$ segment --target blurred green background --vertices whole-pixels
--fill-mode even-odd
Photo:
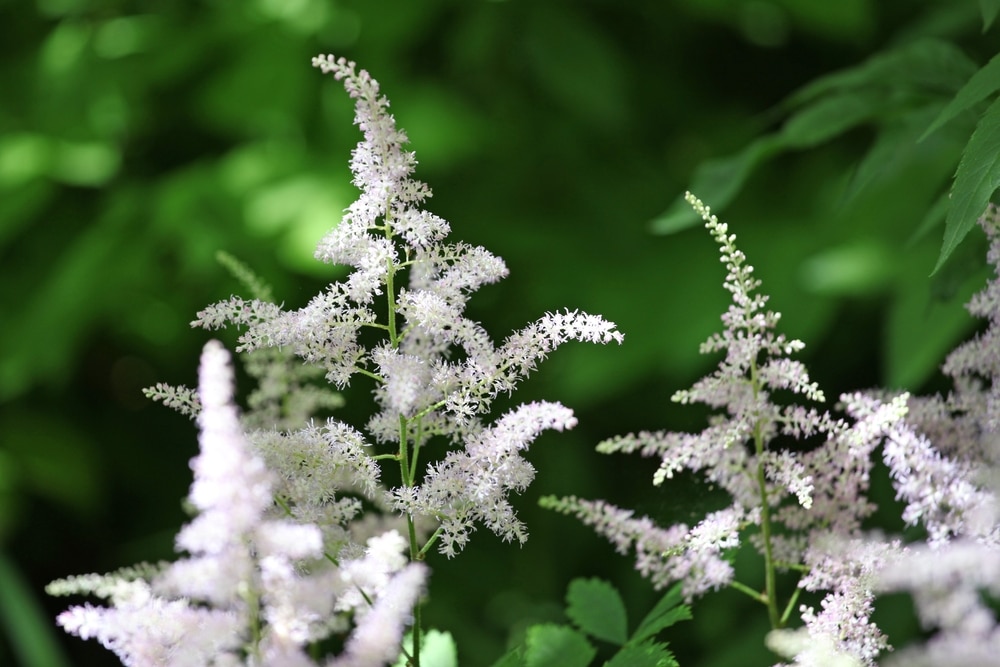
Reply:
[[[35,633],[34,612],[46,627],[68,601],[45,598],[41,588],[53,578],[171,557],[197,443],[192,423],[144,399],[139,390],[158,381],[193,385],[204,332],[187,328],[195,310],[239,288],[213,258],[220,248],[244,260],[274,285],[278,299],[297,307],[341,272],[312,260],[313,246],[355,196],[346,162],[358,136],[350,102],[339,84],[308,64],[320,52],[347,56],[377,77],[420,162],[418,176],[435,190],[429,208],[452,222],[453,237],[484,246],[507,260],[512,276],[474,297],[471,311],[498,339],[548,310],[579,307],[616,321],[627,338],[622,348],[568,347],[555,353],[515,398],[560,400],[576,410],[581,424],[573,433],[545,435],[530,452],[540,474],[520,504],[532,536],[525,548],[503,545],[482,530],[458,560],[435,558],[427,622],[456,635],[463,665],[489,665],[520,626],[557,615],[567,583],[574,576],[609,577],[625,591],[634,623],[656,598],[626,560],[573,520],[534,508],[541,493],[602,497],[667,521],[696,520],[713,499],[695,483],[651,488],[655,462],[600,458],[592,449],[604,437],[641,429],[702,427],[703,412],[670,404],[669,397],[712,367],[696,350],[728,303],[715,247],[701,229],[654,236],[649,225],[684,189],[699,162],[734,152],[781,122],[778,102],[814,78],[920,37],[941,37],[981,65],[995,52],[996,27],[984,33],[978,4],[970,0],[576,0],[148,0],[5,0],[0,5],[0,575],[0,664],[116,664],[95,642]],[[945,351],[974,328],[960,305],[984,278],[980,233],[964,244],[951,268],[929,279],[941,241],[940,228],[913,234],[954,167],[963,135],[921,144],[846,196],[878,129],[863,126],[810,150],[784,154],[755,171],[742,193],[723,212],[783,317],[783,330],[806,341],[805,359],[828,395],[876,385],[922,389],[935,384],[935,368]],[[767,620],[739,593],[724,592],[694,605],[694,621],[667,634],[685,666],[769,665],[774,661],[760,645]]]

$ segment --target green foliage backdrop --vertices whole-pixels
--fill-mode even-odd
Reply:
[[[596,456],[592,446],[605,437],[643,428],[683,428],[691,415],[674,411],[667,398],[713,364],[696,353],[727,302],[713,242],[668,207],[689,185],[731,223],[790,334],[808,342],[806,361],[828,394],[880,384],[917,389],[933,384],[940,357],[973,326],[960,305],[984,278],[981,240],[974,232],[931,279],[941,251],[948,181],[977,122],[990,133],[990,92],[971,100],[933,135],[917,141],[967,79],[995,55],[994,1],[632,0],[293,0],[130,2],[126,0],[7,0],[0,3],[0,573],[0,664],[55,664],[113,664],[99,647],[44,632],[63,601],[44,599],[40,588],[52,578],[170,557],[197,441],[192,423],[143,399],[139,389],[159,381],[192,384],[204,335],[186,327],[196,310],[238,288],[213,258],[226,249],[273,283],[278,299],[297,306],[338,273],[310,259],[313,245],[353,198],[346,161],[357,137],[343,90],[308,66],[312,55],[331,52],[355,60],[379,80],[420,161],[418,176],[435,190],[431,208],[452,223],[455,237],[485,246],[508,261],[512,277],[473,299],[474,314],[493,331],[508,331],[563,305],[603,314],[627,334],[624,347],[562,349],[523,395],[561,400],[579,413],[578,430],[543,438],[531,454],[540,476],[521,504],[533,537],[522,550],[483,535],[454,563],[433,559],[429,624],[455,633],[463,665],[489,665],[519,628],[555,617],[568,583],[575,575],[616,580],[634,617],[656,598],[611,548],[565,517],[532,509],[539,494],[602,496],[667,520],[698,515],[713,497],[694,482],[652,489],[652,467]],[[695,605],[694,618],[671,642],[683,666],[770,664],[761,646],[763,623],[747,623],[744,598],[725,594]],[[833,71],[860,67],[856,74],[793,92]],[[864,79],[864,64],[890,67],[889,79]],[[350,394],[345,414],[367,399]]]

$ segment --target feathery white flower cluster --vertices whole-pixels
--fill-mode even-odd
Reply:
[[[730,584],[765,604],[775,631],[771,644],[799,667],[839,664],[872,667],[889,642],[870,618],[879,588],[919,589],[925,579],[914,573],[881,580],[884,573],[913,558],[899,543],[871,539],[862,534],[862,521],[876,509],[867,496],[875,455],[880,451],[900,500],[904,503],[903,521],[926,528],[930,547],[943,547],[956,538],[977,540],[983,550],[1000,544],[996,492],[985,485],[981,470],[1000,461],[996,428],[1000,390],[1000,351],[994,329],[953,353],[945,367],[962,388],[946,400],[914,400],[905,394],[887,399],[856,392],[839,397],[847,420],[815,407],[774,400],[775,391],[786,391],[817,403],[825,398],[802,364],[788,357],[804,345],[774,332],[780,314],[764,310],[768,298],[755,292],[760,285],[728,230],[704,204],[689,194],[687,199],[704,218],[728,270],[725,283],[733,302],[722,318],[725,329],[702,344],[702,353],[726,351],[715,372],[672,397],[677,403],[702,403],[721,410],[700,433],[645,432],[614,438],[597,445],[600,452],[638,453],[662,461],[652,480],[657,486],[684,469],[699,473],[732,496],[730,508],[711,514],[693,528],[679,524],[666,529],[603,501],[546,498],[543,504],[578,518],[611,540],[622,553],[634,545],[637,567],[658,589],[680,579],[687,598]],[[755,592],[735,580],[727,551],[738,546],[744,531],[765,559],[765,591]],[[779,606],[774,580],[785,569],[804,571],[796,589],[825,593],[819,608],[799,606],[804,629],[784,631],[799,594]],[[977,590],[994,591],[1000,581],[972,577],[952,605],[981,620],[983,607],[973,605]],[[1000,322],[1000,278],[972,302],[971,310]],[[1000,224],[994,211],[987,230],[994,241],[989,258],[1000,268]],[[810,446],[781,447],[789,439],[812,439]],[[922,614],[930,625],[951,627],[925,610]],[[992,381],[987,390],[968,377],[972,374]]]
[[[445,242],[449,223],[419,207],[432,194],[427,186],[411,177],[416,163],[413,153],[403,149],[407,137],[396,125],[376,81],[343,58],[319,56],[313,64],[338,79],[356,102],[356,122],[365,136],[352,154],[351,168],[361,195],[319,245],[317,259],[351,266],[351,273],[299,310],[286,310],[260,300],[246,301],[236,297],[202,310],[194,324],[212,329],[229,323],[247,327],[239,340],[244,352],[277,346],[289,349],[309,364],[323,368],[329,381],[344,388],[358,372],[373,379],[380,411],[367,423],[367,432],[377,446],[392,445],[403,474],[403,485],[376,501],[439,528],[432,535],[442,553],[452,556],[464,546],[475,523],[483,523],[503,538],[523,540],[526,534],[505,497],[509,491],[523,491],[534,472],[520,454],[543,429],[572,427],[572,413],[556,403],[524,405],[490,428],[481,422],[499,393],[510,393],[550,351],[570,340],[604,343],[623,341],[613,324],[600,317],[576,311],[549,313],[496,345],[482,326],[463,315],[472,292],[507,275],[504,262],[481,247]],[[421,473],[416,458],[432,438],[464,445]],[[367,328],[381,334],[383,340],[367,347],[359,335]],[[387,301],[388,321],[379,322],[374,305],[379,296]],[[513,435],[508,425],[515,421],[530,425]],[[525,440],[509,441],[515,435],[525,435]]]
[[[997,274],[967,305],[971,314],[987,319],[990,325],[984,332],[954,349],[941,368],[955,383],[949,395],[910,399],[911,419],[919,431],[917,447],[898,447],[907,459],[900,468],[900,494],[907,502],[906,515],[912,522],[918,518],[928,526],[929,543],[908,545],[883,569],[877,586],[880,590],[910,592],[923,627],[932,637],[924,644],[904,648],[886,664],[919,666],[948,664],[960,667],[995,665],[1000,651],[1000,627],[994,606],[983,598],[1000,598],[1000,211],[992,204],[979,221],[990,242],[987,258]]]
[[[419,598],[427,573],[422,561],[432,545],[449,557],[461,551],[479,524],[508,541],[524,542],[528,533],[508,499],[532,482],[534,470],[523,454],[542,431],[571,429],[577,421],[569,409],[552,401],[520,405],[490,424],[490,409],[498,394],[509,393],[554,349],[570,340],[600,343],[623,342],[613,323],[580,311],[549,312],[496,345],[483,326],[463,314],[471,293],[508,275],[503,261],[483,248],[447,241],[449,223],[421,208],[431,190],[412,176],[416,162],[374,79],[343,58],[319,55],[312,63],[341,82],[355,103],[355,121],[364,135],[349,163],[361,195],[317,247],[318,260],[348,265],[350,272],[298,309],[283,309],[247,268],[228,258],[230,269],[249,286],[252,298],[233,297],[202,310],[193,324],[210,330],[233,324],[243,328],[237,348],[248,356],[247,370],[259,382],[241,422],[231,400],[231,375],[218,342],[206,346],[199,392],[158,385],[147,394],[200,420],[202,452],[195,462],[191,502],[200,514],[178,535],[177,546],[191,554],[150,579],[110,578],[112,608],[75,607],[61,618],[68,631],[98,638],[130,664],[196,664],[311,665],[304,647],[355,624],[342,656],[325,664],[355,667],[386,664],[399,656],[402,631],[414,613],[413,663],[419,665]],[[378,412],[360,429],[333,418],[317,424],[314,413],[338,406],[340,397],[311,383],[319,376],[341,389],[358,375],[373,383]],[[381,464],[397,466],[401,483],[394,489],[382,485]]]
[[[339,560],[339,567],[325,556],[322,531],[314,524],[266,516],[273,503],[273,477],[245,437],[232,397],[233,376],[228,354],[217,340],[206,344],[200,369],[199,396],[200,453],[192,462],[194,479],[188,500],[199,513],[177,535],[177,548],[190,556],[152,570],[63,580],[48,587],[52,594],[92,593],[108,599],[112,607],[74,606],[59,616],[59,625],[82,638],[96,638],[129,666],[144,667],[171,665],[316,665],[307,652],[309,645],[356,625],[347,640],[345,656],[324,664],[381,666],[396,658],[412,605],[423,589],[427,573],[424,564],[408,564],[405,555],[406,541],[394,530],[369,540],[366,550],[356,558]]]

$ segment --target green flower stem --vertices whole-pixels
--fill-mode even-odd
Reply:
[[[794,591],[780,619],[780,627],[784,627],[787,623],[802,590],[801,588],[797,586]]]
[[[734,589],[744,593],[753,599],[766,605],[767,603],[767,596],[738,581],[734,581],[729,584]]]
[[[409,443],[409,420],[403,415],[399,415],[399,443],[398,458],[403,487],[411,487],[415,484],[417,450],[419,445],[419,440],[415,445],[411,462]],[[387,262],[386,279],[387,311],[387,329],[390,345],[398,349],[401,338],[398,331],[396,318],[397,298],[394,280],[397,268],[390,258]],[[408,660],[409,667],[420,667],[421,621],[421,604],[419,600],[414,604],[413,615],[412,652]],[[417,539],[414,520],[412,514],[406,514],[411,563],[422,559]],[[387,239],[392,240],[392,231],[388,215],[383,229]],[[387,206],[386,211],[391,211],[391,206]]]
[[[765,445],[760,420],[754,424],[753,440],[758,461],[756,473],[756,477],[761,501],[761,529],[764,546],[765,568],[765,595],[769,618],[772,628],[776,629],[782,627],[782,621],[779,615],[776,587],[776,573],[775,560],[773,555],[771,513],[763,457],[765,453]],[[755,400],[760,392],[760,384],[755,358],[750,362],[750,378]]]
[[[424,560],[431,546],[436,542],[443,531],[443,527],[439,526],[427,541],[417,554],[418,560]]]

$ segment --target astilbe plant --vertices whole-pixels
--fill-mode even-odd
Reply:
[[[701,201],[688,193],[688,200],[704,220],[720,249],[732,302],[722,319],[725,329],[702,344],[702,353],[726,352],[715,371],[672,397],[676,403],[703,403],[718,411],[701,433],[645,432],[609,439],[597,447],[603,453],[635,453],[661,460],[652,482],[658,486],[682,470],[694,471],[729,494],[730,504],[692,526],[681,524],[666,527],[602,500],[546,497],[542,505],[575,516],[612,541],[620,553],[635,549],[637,569],[658,589],[678,580],[688,600],[725,586],[736,588],[763,604],[773,629],[767,644],[799,666],[873,665],[890,644],[871,618],[877,592],[889,589],[921,590],[924,580],[916,573],[935,569],[924,550],[956,554],[935,580],[940,597],[971,548],[956,546],[970,540],[993,568],[969,578],[962,603],[982,622],[986,608],[976,603],[976,587],[1000,590],[995,573],[997,536],[995,487],[981,477],[984,458],[996,468],[996,384],[986,389],[965,377],[968,370],[994,378],[999,369],[995,334],[989,333],[955,353],[944,367],[960,377],[960,390],[947,400],[920,402],[906,394],[852,393],[840,396],[841,417],[823,407],[825,396],[794,356],[804,345],[775,332],[780,314],[766,309],[767,296],[756,291],[760,284],[729,231]],[[863,522],[877,509],[867,495],[875,457],[879,453],[889,470],[907,525],[921,525],[928,533],[923,547],[864,533]],[[746,540],[763,556],[764,588],[758,591],[736,579],[731,555]],[[996,321],[1000,316],[996,283],[972,304]],[[822,596],[819,607],[797,603],[803,590]],[[793,592],[781,599],[778,582],[783,575],[795,580]],[[905,559],[924,559],[926,567],[909,570],[899,564]],[[996,213],[986,217],[985,226],[996,239]],[[995,240],[990,259],[1000,266],[1000,249]],[[929,624],[944,625],[943,620],[926,611]],[[796,630],[789,629],[796,611],[802,622]],[[951,437],[932,442],[943,430]]]
[[[1000,211],[992,204],[979,222],[991,243],[987,257],[997,274],[967,305],[971,314],[988,320],[988,327],[980,335],[954,349],[941,369],[954,380],[950,394],[911,399],[911,422],[937,446],[936,452],[928,452],[912,463],[912,470],[934,469],[941,484],[923,490],[935,524],[951,527],[956,539],[942,543],[932,529],[932,544],[911,544],[897,553],[876,581],[879,590],[910,592],[920,621],[931,636],[926,643],[902,649],[889,664],[918,667],[947,664],[957,667],[974,667],[997,664],[1000,653],[1000,631],[995,610],[987,601],[1000,599],[1000,508],[996,499],[1000,489]],[[975,503],[976,512],[957,513],[954,503],[976,495],[978,487],[992,492],[991,502]],[[932,495],[942,493],[943,487],[948,489],[945,504],[930,502]]]
[[[447,242],[448,222],[421,208],[431,190],[412,176],[416,162],[374,79],[341,57],[319,56],[312,63],[341,82],[355,103],[355,121],[365,135],[352,154],[351,169],[361,194],[317,248],[317,259],[350,267],[350,273],[299,309],[285,310],[238,264],[227,262],[250,283],[257,298],[233,297],[200,311],[194,324],[210,330],[233,324],[242,327],[238,349],[250,357],[248,369],[259,383],[241,420],[234,405],[228,355],[217,341],[205,346],[198,390],[158,385],[147,394],[199,420],[201,452],[192,463],[195,478],[188,501],[198,515],[177,536],[177,548],[189,555],[174,563],[66,579],[51,584],[52,594],[91,593],[108,600],[110,607],[74,606],[58,618],[68,632],[100,641],[129,665],[386,665],[401,655],[410,665],[420,665],[420,599],[429,572],[423,558],[433,547],[450,558],[462,550],[479,524],[506,540],[523,542],[528,534],[507,497],[530,484],[535,471],[522,454],[542,431],[574,427],[574,413],[557,402],[523,403],[490,423],[493,400],[512,391],[553,350],[566,341],[622,342],[622,335],[604,318],[577,311],[548,313],[497,343],[463,311],[472,292],[507,275],[504,262],[481,247]],[[360,429],[333,418],[317,421],[312,413],[337,404],[336,396],[309,383],[316,372],[340,390],[359,377],[374,390],[378,411]],[[342,636],[341,653],[322,662],[320,642]],[[383,464],[395,467],[399,484],[389,489],[381,480]],[[412,623],[412,642],[402,647],[403,630]]]

